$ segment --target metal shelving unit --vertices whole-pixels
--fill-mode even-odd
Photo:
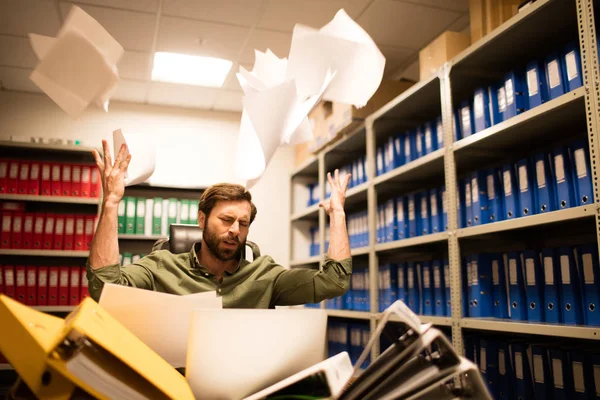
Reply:
[[[26,195],[22,195],[0,194],[0,200],[11,201],[43,202],[52,203],[84,204],[94,205],[98,206],[100,202],[100,198],[71,197],[67,196],[58,196]]]
[[[597,135],[600,124],[600,77],[593,0],[538,0],[444,65],[437,75],[418,83],[364,120],[367,168],[366,199],[362,195],[359,203],[366,200],[370,236],[368,248],[353,250],[352,255],[369,255],[370,313],[328,309],[328,315],[344,318],[370,319],[372,331],[378,322],[378,266],[380,258],[395,254],[418,254],[446,247],[450,268],[452,317],[421,316],[422,321],[451,328],[453,344],[461,349],[465,329],[595,340],[600,339],[600,327],[572,326],[466,318],[462,316],[461,247],[479,249],[501,239],[504,245],[529,244],[544,236],[549,240],[559,241],[568,235],[594,237],[600,244],[600,146]],[[447,190],[448,222],[448,231],[379,244],[375,238],[378,200],[444,184],[446,188],[456,187],[457,177],[464,173],[522,155],[528,151],[525,146],[537,141],[542,147],[563,141],[565,129],[569,129],[569,137],[588,137],[595,199],[594,204],[477,226],[459,229],[457,212],[458,198],[456,191]],[[516,65],[522,68],[529,61],[550,53],[551,47],[577,38],[581,48],[584,86],[459,141],[454,142],[453,123],[454,105],[471,96],[476,88],[502,80],[505,73]],[[380,176],[375,176],[376,147],[395,132],[412,128],[441,115],[445,147]],[[362,130],[356,130],[356,138],[346,137],[342,143],[328,146],[305,164],[311,166],[312,177],[321,184],[322,194],[326,168],[324,161],[333,158],[330,151],[363,142]],[[308,210],[293,216],[293,221],[310,215],[319,220],[321,231],[320,244],[324,246],[325,213]],[[357,199],[357,191],[348,191],[349,198]],[[357,201],[351,201],[353,209],[357,207]],[[377,345],[372,357],[378,356]]]
[[[13,256],[26,256],[49,257],[58,257],[81,258],[87,258],[89,255],[89,251],[74,251],[52,250],[44,250],[22,249],[0,249],[0,255]]]
[[[165,236],[159,235],[149,235],[151,236],[132,234],[119,234],[118,237],[119,240],[143,240],[154,241],[165,238]]]
[[[318,219],[319,209],[319,205],[315,204],[291,216],[291,221],[296,221],[306,219]]]

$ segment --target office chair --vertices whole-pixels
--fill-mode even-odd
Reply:
[[[202,240],[202,230],[198,225],[176,224],[171,224],[169,231],[169,238],[163,238],[156,241],[152,247],[152,251],[159,250],[168,250],[174,254],[178,254],[190,251],[192,244]],[[242,250],[242,258],[246,258],[246,246],[250,248],[252,252],[253,259],[260,257],[260,249],[255,243],[247,240],[246,245]]]

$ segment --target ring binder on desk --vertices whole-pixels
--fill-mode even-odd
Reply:
[[[377,358],[340,397],[340,400],[369,399],[452,399],[456,398],[490,400],[491,396],[476,366],[471,362],[459,356],[445,336],[430,324],[421,324],[420,319],[399,299],[384,311],[381,321],[355,365],[354,373],[356,374],[393,314],[400,318],[399,338]]]

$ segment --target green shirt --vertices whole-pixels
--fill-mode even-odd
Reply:
[[[352,258],[336,261],[326,257],[322,270],[303,268],[287,269],[277,263],[269,256],[261,256],[252,262],[242,259],[233,273],[224,272],[221,282],[199,263],[197,256],[201,243],[196,243],[188,253],[174,254],[166,250],[157,250],[133,264],[121,267],[118,263],[93,270],[87,262],[87,274],[90,296],[98,302],[104,283],[111,283],[168,293],[182,295],[216,290],[218,295],[223,296],[223,308],[272,308],[277,305],[296,305],[317,302],[342,295],[348,290],[352,266]]]

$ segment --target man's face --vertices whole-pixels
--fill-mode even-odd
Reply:
[[[248,234],[250,222],[251,208],[250,203],[246,201],[218,201],[207,219],[201,211],[198,222],[203,229],[203,239],[211,253],[218,259],[222,261],[228,261],[234,259],[239,259]]]

